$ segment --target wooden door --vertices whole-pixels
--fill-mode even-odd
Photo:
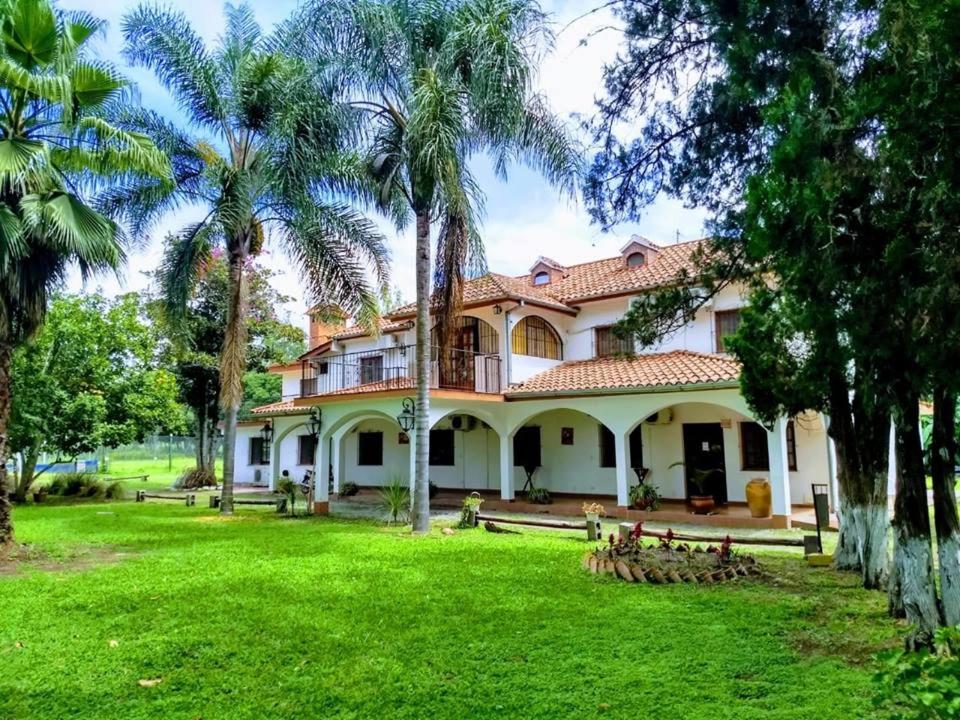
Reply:
[[[725,504],[727,500],[727,492],[724,449],[722,426],[718,423],[684,423],[683,429],[684,461],[687,497],[696,493],[696,488],[691,482],[691,477],[703,479],[705,493],[712,495],[718,504]]]

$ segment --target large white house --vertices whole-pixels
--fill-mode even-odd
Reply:
[[[769,430],[755,422],[738,388],[738,364],[724,352],[724,337],[736,328],[743,299],[735,288],[722,292],[681,330],[653,349],[639,351],[617,339],[609,330],[639,295],[674,281],[702,240],[662,247],[635,235],[617,256],[569,266],[545,257],[533,258],[529,273],[518,278],[492,273],[466,283],[462,313],[451,357],[442,363],[435,352],[431,376],[430,480],[442,489],[485,491],[503,501],[520,500],[527,475],[523,465],[538,467],[532,480],[555,496],[607,496],[608,512],[628,517],[628,493],[643,468],[664,497],[682,502],[690,495],[690,473],[713,469],[711,492],[722,507],[745,503],[745,482],[758,476],[770,480],[774,513],[767,526],[787,527],[794,506],[811,504],[813,483],[830,484],[832,465],[823,419],[816,413],[781,419]],[[397,421],[403,399],[414,395],[414,308],[408,305],[384,317],[377,337],[350,326],[329,311],[311,316],[310,349],[297,363],[270,369],[283,377],[282,401],[255,409],[258,420],[240,425],[237,437],[236,482],[275,485],[283,470],[298,478],[315,466],[330,477],[334,494],[348,480],[365,488],[412,477],[412,439],[402,432]],[[317,447],[305,424],[312,407],[321,409],[321,427]],[[328,483],[317,482],[317,511],[327,511]]]

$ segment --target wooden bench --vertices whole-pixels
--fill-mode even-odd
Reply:
[[[234,505],[261,506],[275,506],[276,512],[281,513],[286,512],[287,508],[287,497],[283,496],[275,499],[269,499],[241,498],[235,497],[233,501]],[[221,503],[221,499],[219,495],[211,495],[209,499],[209,506],[212,508],[219,508]]]
[[[112,481],[118,481],[139,480],[143,482],[147,482],[149,476],[145,474],[143,475],[139,475],[123,477],[111,477],[107,476],[105,479]]]
[[[136,502],[144,502],[148,499],[167,500],[177,500],[184,501],[187,506],[194,506],[196,501],[196,495],[192,493],[187,493],[182,495],[178,494],[163,494],[149,493],[138,489],[136,496]]]

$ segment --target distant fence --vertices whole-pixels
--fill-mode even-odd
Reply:
[[[97,457],[104,472],[109,472],[111,465],[118,462],[137,462],[148,463],[165,461],[169,470],[194,465],[196,456],[196,440],[194,436],[160,435],[152,435],[145,438],[143,443],[124,445],[113,448],[103,448],[98,451]],[[215,448],[215,455],[219,455],[222,448],[222,440],[218,439]]]
[[[115,448],[101,448],[95,452],[79,458],[74,462],[66,461],[55,462],[59,460],[53,452],[44,454],[37,465],[37,472],[52,473],[80,472],[85,473],[108,473],[115,463],[161,463],[169,470],[180,470],[195,465],[196,451],[196,439],[192,436],[162,435],[152,435],[145,438],[144,442],[119,446]],[[10,457],[7,463],[8,472],[17,473],[19,457]],[[215,451],[217,457],[222,449],[222,440],[218,439]]]

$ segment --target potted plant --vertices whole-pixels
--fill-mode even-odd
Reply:
[[[657,487],[642,481],[641,483],[631,487],[629,491],[629,499],[631,504],[638,510],[656,510],[660,507],[661,497]]]
[[[463,502],[460,526],[462,528],[472,528],[478,525],[477,516],[481,505],[484,501],[478,492],[474,492],[465,498]]]
[[[588,522],[598,522],[601,515],[605,514],[605,509],[603,505],[595,502],[583,503],[582,508]]]
[[[549,491],[545,488],[539,488],[533,487],[527,492],[526,497],[527,502],[533,504],[539,504],[544,505],[553,503]]]
[[[716,509],[716,502],[709,490],[710,482],[718,475],[723,475],[723,470],[719,468],[711,468],[707,469],[694,469],[687,478],[692,491],[688,500],[688,504],[695,514],[707,515]]]
[[[705,515],[714,511],[716,507],[716,502],[710,491],[711,481],[718,475],[722,477],[724,473],[723,468],[694,469],[687,475],[687,483],[691,491],[687,503],[694,514]],[[678,461],[668,467],[682,466],[686,464],[682,461]]]

